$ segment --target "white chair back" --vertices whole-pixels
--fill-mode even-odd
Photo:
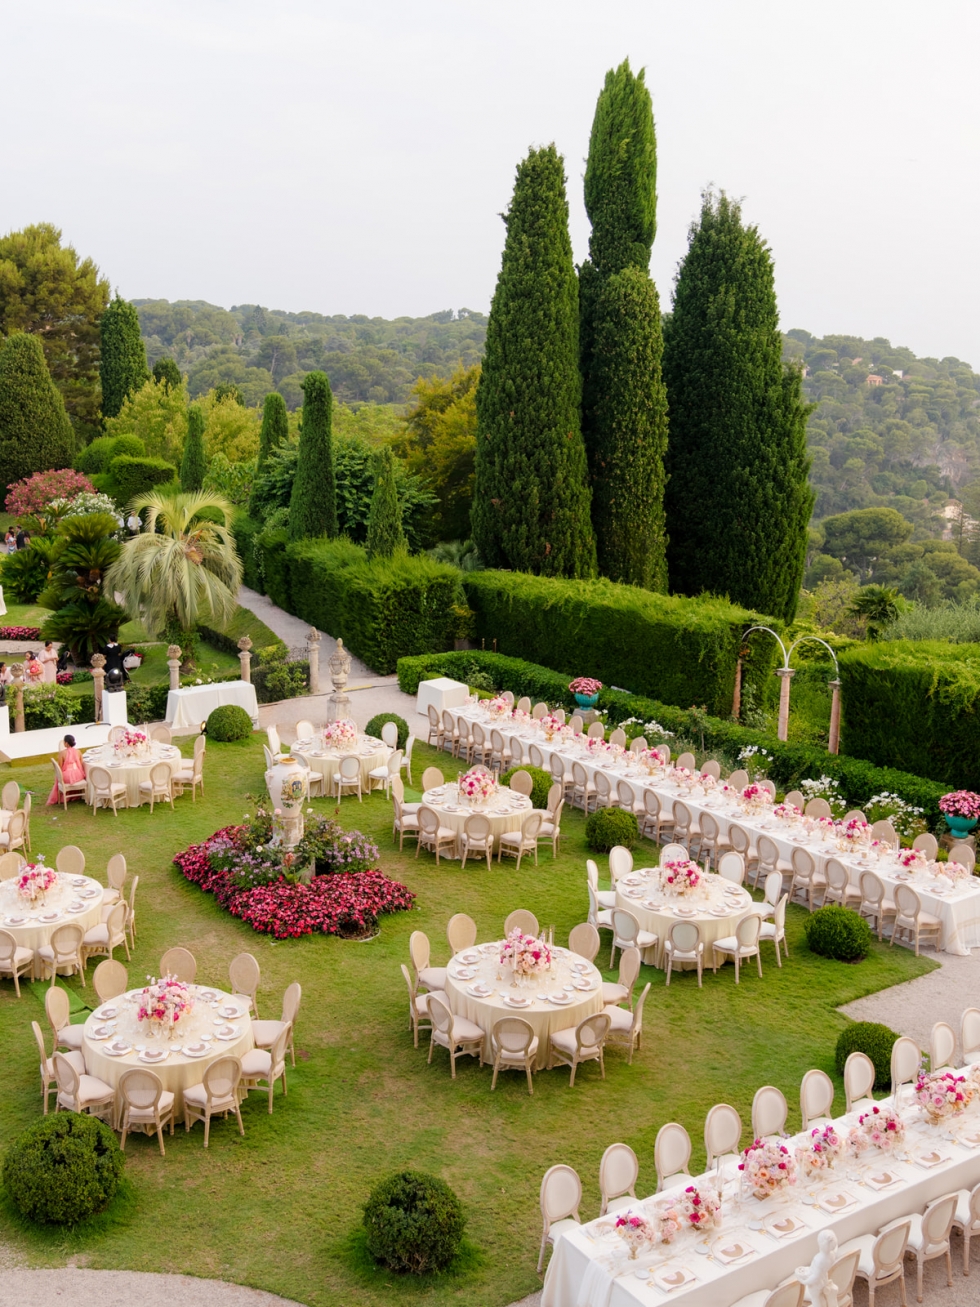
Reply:
[[[472,948],[476,941],[477,929],[475,921],[465,913],[456,913],[450,919],[447,926],[447,937],[453,956],[466,949]]]
[[[742,1133],[742,1124],[740,1116],[734,1108],[726,1104],[717,1104],[710,1109],[705,1119],[704,1136],[708,1168],[721,1155],[738,1152]]]
[[[733,849],[723,852],[718,860],[717,867],[718,874],[723,878],[737,885],[743,885],[745,874],[745,862],[742,854]]]
[[[808,1129],[810,1121],[833,1117],[834,1084],[828,1074],[822,1070],[814,1068],[808,1071],[801,1080],[800,1096],[801,1116],[804,1129]]]
[[[394,722],[387,722],[382,725],[381,736],[382,740],[388,747],[393,749],[397,747],[398,739],[398,725]]]
[[[80,876],[84,874],[86,862],[83,851],[75,845],[66,845],[61,848],[56,857],[56,870],[60,873],[67,876]]]
[[[779,1089],[773,1086],[762,1086],[754,1096],[752,1107],[752,1128],[754,1138],[758,1139],[774,1135],[780,1135],[784,1132],[788,1113],[788,1106],[785,1097]]]
[[[504,925],[504,936],[509,935],[513,930],[518,929],[525,935],[537,938],[539,933],[539,924],[535,915],[528,910],[518,909],[511,912],[506,919]]]
[[[869,1057],[861,1051],[854,1051],[846,1059],[843,1077],[846,1100],[846,1112],[850,1112],[853,1103],[872,1096],[876,1073],[874,1065]]]
[[[663,1189],[670,1178],[680,1174],[688,1174],[692,1147],[691,1139],[686,1129],[678,1123],[667,1123],[659,1129],[655,1142],[655,1164],[658,1180],[658,1192]]]
[[[614,846],[609,852],[609,867],[611,879],[614,885],[621,877],[629,874],[633,868],[633,859],[631,851],[623,846]]]
[[[592,963],[598,952],[600,943],[599,935],[594,925],[586,922],[573,927],[569,935],[569,951]]]
[[[607,1147],[600,1162],[599,1177],[600,1191],[602,1199],[601,1214],[606,1211],[610,1200],[627,1194],[635,1196],[635,1186],[639,1169],[638,1159],[632,1148],[623,1143],[613,1143]]]
[[[965,1009],[962,1014],[960,1024],[960,1050],[964,1061],[979,1060],[977,1056],[980,1052],[980,1008],[971,1007]]]
[[[934,1024],[930,1037],[930,1069],[934,1071],[951,1064],[955,1053],[956,1039],[954,1030],[947,1022],[939,1021]]]

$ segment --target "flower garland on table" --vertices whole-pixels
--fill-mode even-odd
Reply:
[[[603,683],[597,679],[586,677],[578,677],[569,683],[568,688],[572,693],[590,697],[598,694],[603,687]]]
[[[802,811],[793,804],[783,802],[774,806],[773,811],[773,816],[779,820],[790,821],[795,821],[800,819],[803,815]]]
[[[757,1139],[744,1150],[739,1167],[754,1196],[760,1199],[768,1198],[782,1187],[796,1183],[796,1164],[787,1147],[776,1140]]]
[[[43,855],[39,855],[36,862],[27,864],[17,877],[17,892],[20,897],[29,902],[43,901],[45,895],[55,884],[57,880],[57,874],[55,870],[44,865]]]
[[[515,974],[527,976],[545,973],[551,967],[552,957],[549,947],[541,940],[528,935],[515,928],[506,938],[501,947],[500,960],[502,964],[510,965]]]
[[[480,804],[486,803],[494,794],[496,790],[496,781],[492,774],[482,769],[472,769],[459,777],[457,782],[460,797],[471,803]]]
[[[683,859],[677,859],[664,862],[660,869],[660,885],[665,892],[676,895],[682,895],[696,888],[701,882],[703,874],[700,867],[694,861]]]
[[[512,706],[509,700],[503,695],[499,695],[485,702],[485,708],[490,717],[496,719],[500,719],[511,715]]]
[[[892,1151],[904,1141],[905,1128],[901,1117],[891,1110],[875,1106],[871,1111],[860,1116],[857,1126],[851,1129],[848,1139],[849,1148],[857,1154],[871,1147],[884,1152]]]
[[[958,1076],[950,1072],[932,1074],[921,1071],[915,1083],[915,1098],[931,1124],[936,1125],[963,1111],[973,1099],[974,1092],[964,1076]]]
[[[348,719],[342,719],[327,724],[323,731],[323,739],[325,746],[333,745],[342,750],[349,750],[356,744],[357,736],[357,728],[355,723]]]
[[[193,1002],[187,985],[172,975],[168,974],[158,980],[150,977],[150,983],[142,990],[137,1011],[137,1019],[141,1022],[152,1022],[172,1028],[193,1008]]]
[[[980,794],[963,790],[948,793],[941,797],[938,803],[939,809],[945,814],[954,816],[969,820],[980,819]]]
[[[140,756],[150,752],[150,744],[147,735],[140,731],[127,729],[122,736],[113,743],[113,749],[116,754],[122,756]]]
[[[932,861],[927,864],[929,872],[936,878],[944,877],[954,883],[972,878],[972,872],[964,865],[954,861],[941,862],[937,861]]]
[[[832,1168],[844,1150],[844,1143],[832,1124],[822,1128],[818,1127],[811,1130],[805,1142],[796,1149],[796,1161],[806,1176],[812,1176]]]

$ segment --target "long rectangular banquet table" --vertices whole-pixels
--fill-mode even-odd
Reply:
[[[185,687],[168,692],[165,721],[176,728],[197,726],[208,717],[211,711],[220,706],[232,704],[242,707],[256,723],[258,719],[258,708],[255,687],[250,683],[237,680]]]
[[[951,1128],[933,1127],[919,1117],[919,1108],[905,1109],[906,1131],[904,1153],[841,1158],[819,1181],[803,1179],[763,1201],[745,1195],[736,1211],[734,1169],[729,1165],[721,1228],[703,1237],[690,1230],[678,1235],[674,1243],[640,1254],[636,1261],[629,1261],[626,1247],[611,1229],[615,1217],[601,1217],[558,1236],[545,1279],[541,1307],[649,1307],[669,1300],[690,1307],[729,1307],[745,1295],[773,1288],[815,1257],[819,1231],[831,1228],[841,1245],[854,1238],[879,1231],[888,1222],[922,1211],[935,1197],[980,1183],[980,1115],[974,1103]],[[691,1278],[672,1291],[657,1286],[655,1276],[678,1274]],[[679,1189],[692,1184],[713,1193],[716,1176],[712,1173],[695,1179],[683,1177]],[[671,1190],[631,1204],[632,1210],[652,1212]],[[746,1255],[726,1265],[721,1249],[741,1244]],[[846,1134],[859,1117],[856,1112],[837,1120],[838,1133]],[[875,1177],[892,1175],[895,1182],[878,1190]],[[783,1236],[771,1229],[776,1221],[791,1231]],[[846,1205],[836,1203],[838,1194],[846,1196]],[[930,1153],[942,1160],[927,1165]]]
[[[872,869],[884,883],[887,891],[893,891],[902,870],[892,855],[860,861],[860,852],[840,851],[833,841],[824,840],[799,824],[781,820],[764,811],[759,815],[744,812],[734,799],[721,794],[692,792],[680,788],[669,771],[653,776],[626,753],[621,760],[601,760],[587,754],[572,742],[549,742],[535,726],[514,730],[507,722],[491,721],[479,705],[469,705],[458,714],[472,721],[495,726],[505,737],[520,740],[526,749],[531,742],[539,748],[547,766],[555,753],[563,760],[568,775],[573,761],[581,763],[591,780],[599,769],[608,777],[615,791],[618,781],[626,780],[638,802],[646,789],[658,795],[665,818],[673,815],[673,802],[680,799],[697,818],[706,811],[715,818],[724,837],[732,824],[738,824],[748,833],[754,850],[759,835],[768,835],[779,848],[780,859],[790,862],[794,848],[803,847],[814,857],[818,870],[823,871],[829,858],[836,858],[847,868],[850,882],[859,887],[861,872]],[[929,877],[914,876],[910,882],[921,900],[924,911],[942,921],[942,951],[967,956],[972,948],[980,947],[980,881],[972,878],[964,884],[947,890]]]

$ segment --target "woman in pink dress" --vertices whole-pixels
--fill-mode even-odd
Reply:
[[[43,680],[44,670],[41,664],[33,652],[29,652],[25,661],[25,673],[28,684],[32,686],[40,684]]]
[[[85,780],[85,772],[80,753],[75,746],[75,738],[69,734],[63,738],[63,747],[59,752],[58,761],[62,771],[63,779],[66,785],[80,782]],[[61,802],[58,792],[58,786],[56,781],[47,800],[47,806],[56,805]],[[74,798],[84,798],[84,794],[77,794],[69,797]]]
[[[52,641],[46,641],[44,648],[37,657],[43,668],[43,683],[56,683],[58,653],[54,650]]]

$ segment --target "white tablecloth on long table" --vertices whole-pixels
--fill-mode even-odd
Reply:
[[[710,968],[715,962],[712,945],[714,941],[734,934],[737,923],[750,909],[752,902],[749,892],[715,874],[704,875],[698,888],[681,896],[669,897],[660,890],[657,868],[642,868],[620,879],[616,886],[616,906],[632,912],[642,928],[657,935],[658,943],[643,951],[643,962],[664,969],[666,965],[665,944],[672,925],[681,920],[697,924],[705,947],[703,965]],[[674,969],[695,969],[696,962],[674,963]]]
[[[423,803],[437,811],[441,825],[455,831],[457,835],[457,847],[454,856],[461,857],[461,836],[467,819],[472,815],[486,816],[490,824],[494,849],[499,848],[499,836],[507,832],[520,830],[533,808],[531,799],[505,786],[499,787],[489,802],[480,806],[470,805],[460,801],[455,783],[447,783],[423,793]]]
[[[818,1232],[831,1228],[841,1245],[861,1235],[877,1233],[887,1222],[921,1212],[931,1200],[961,1188],[972,1188],[980,1179],[980,1114],[972,1106],[952,1128],[955,1142],[919,1118],[919,1108],[905,1109],[906,1149],[900,1154],[863,1153],[859,1159],[845,1157],[819,1182],[805,1179],[762,1202],[748,1195],[735,1204],[736,1171],[729,1167],[720,1229],[700,1239],[694,1231],[685,1231],[670,1245],[658,1247],[629,1262],[626,1247],[611,1229],[614,1218],[602,1217],[559,1236],[545,1279],[541,1307],[649,1307],[669,1301],[689,1307],[729,1307],[745,1295],[773,1288],[816,1255]],[[713,1193],[716,1178],[713,1173],[694,1180],[684,1176],[680,1188],[693,1184]],[[658,1276],[692,1277],[672,1291],[659,1287]],[[631,1204],[636,1212],[651,1211],[669,1192]],[[726,1264],[722,1250],[740,1245],[745,1256]],[[838,1133],[846,1133],[857,1120],[857,1113],[838,1121]],[[782,1236],[773,1223],[785,1224],[790,1217],[798,1227]],[[874,1185],[875,1177],[894,1176],[894,1183],[878,1190]],[[802,1138],[787,1141],[791,1151]],[[929,1154],[941,1160],[927,1166]]]
[[[134,990],[98,1007],[84,1024],[83,1050],[87,1071],[115,1088],[126,1070],[148,1066],[161,1079],[164,1089],[175,1093],[175,1120],[183,1120],[183,1090],[202,1082],[206,1068],[220,1058],[231,1055],[241,1057],[255,1046],[247,1001],[209,987],[192,985],[190,990],[195,1002],[192,1010],[179,1024],[172,1041],[154,1037],[137,1018],[140,990]],[[152,1063],[143,1062],[139,1054],[139,1048],[168,1050],[164,1060]],[[198,1058],[183,1051],[197,1042],[206,1043],[208,1051]],[[114,1057],[107,1050],[117,1041],[130,1046],[130,1051]],[[235,1008],[241,1014],[229,1021],[219,1015],[219,1010],[226,1007]],[[216,1032],[229,1024],[236,1033],[231,1039],[219,1038]],[[96,1033],[100,1028],[110,1032],[107,1038],[97,1038]],[[117,1097],[117,1114],[122,1106]]]
[[[434,706],[440,714],[446,709],[454,709],[466,703],[469,696],[469,689],[467,685],[445,677],[441,677],[420,682],[417,693],[416,712],[426,717],[430,705]]]
[[[149,780],[151,768],[162,761],[168,765],[172,775],[181,770],[184,761],[178,747],[153,741],[148,756],[137,758],[117,756],[112,746],[108,744],[87,750],[82,759],[87,777],[92,766],[102,767],[107,770],[114,783],[123,782],[127,786],[126,807],[137,807],[144,801],[139,788],[141,783]],[[91,803],[92,799],[91,786],[86,790],[86,802]]]
[[[169,691],[165,721],[173,727],[186,727],[199,726],[215,708],[229,704],[236,704],[244,709],[255,722],[258,716],[258,707],[254,685],[240,680],[185,687]]]
[[[0,927],[11,934],[19,947],[35,950],[49,944],[53,931],[67,923],[78,924],[84,933],[100,922],[104,887],[90,877],[77,877],[56,873],[56,882],[46,894],[44,905],[28,903],[18,895],[16,878],[0,881]],[[33,975],[38,979],[43,971],[36,956]]]
[[[603,1010],[601,975],[591,963],[566,949],[553,947],[554,969],[519,988],[513,985],[511,968],[499,965],[501,943],[490,943],[454,956],[447,971],[446,994],[451,1011],[479,1025],[486,1033],[483,1052],[484,1060],[493,1062],[490,1037],[495,1022],[507,1016],[518,1016],[529,1023],[540,1041],[534,1067],[541,1069],[547,1067],[550,1035],[558,1031],[577,1026],[582,1020]],[[513,1007],[504,996],[529,999],[527,1007]],[[565,996],[569,1000],[558,1006],[545,996],[553,994]],[[485,984],[491,992],[484,995],[472,994],[472,987]]]

